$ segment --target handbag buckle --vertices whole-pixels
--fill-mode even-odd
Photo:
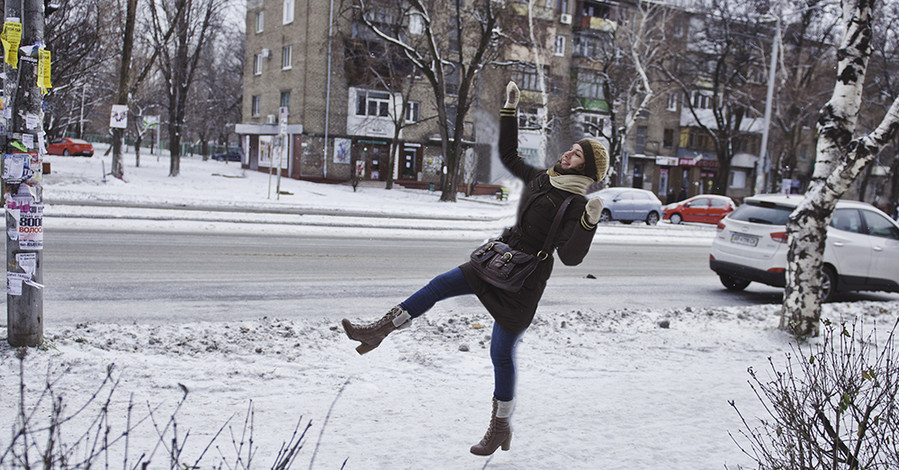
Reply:
[[[505,252],[502,256],[502,260],[506,263],[510,262],[512,260],[513,256],[514,255],[510,252]]]
[[[540,250],[536,255],[536,257],[541,261],[545,261],[548,257],[550,255],[542,250]]]

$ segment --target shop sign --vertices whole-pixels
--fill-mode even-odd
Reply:
[[[667,157],[657,156],[655,159],[655,163],[660,166],[678,166],[678,158],[674,157]]]

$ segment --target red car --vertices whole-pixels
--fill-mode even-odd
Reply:
[[[733,200],[725,196],[715,195],[698,195],[679,202],[666,205],[663,209],[663,219],[669,220],[672,224],[679,224],[682,222],[695,222],[715,224],[720,220],[736,209],[736,205]]]
[[[53,155],[65,155],[63,156],[75,155],[91,157],[93,155],[94,151],[92,144],[86,141],[79,139],[63,137],[51,140],[47,146],[47,153]]]

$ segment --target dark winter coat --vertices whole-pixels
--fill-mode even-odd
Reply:
[[[504,109],[500,119],[499,152],[504,166],[515,176],[523,180],[526,184],[521,196],[516,225],[504,232],[501,238],[512,247],[535,255],[541,248],[560,205],[572,193],[552,187],[546,171],[529,165],[518,155],[518,135],[517,120],[512,111]],[[521,291],[517,292],[504,291],[481,280],[468,262],[460,267],[467,282],[497,323],[507,330],[517,334],[523,332],[531,323],[553,268],[554,256],[549,256],[526,281]],[[586,198],[577,194],[566,210],[563,220],[556,234],[553,246],[557,248],[555,253],[564,265],[578,265],[588,253],[595,231],[595,226],[591,226],[583,220]]]

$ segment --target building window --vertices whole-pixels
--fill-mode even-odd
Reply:
[[[408,123],[414,123],[420,121],[420,102],[415,101],[411,101],[406,103],[405,108],[405,121]]]
[[[689,134],[688,143],[687,147],[692,149],[703,150],[713,150],[713,143],[709,135],[700,130],[692,129]]]
[[[590,2],[584,2],[583,7],[582,14],[583,16],[598,17],[606,19],[609,19],[610,15],[611,7],[607,5],[598,3]]]
[[[365,11],[365,15],[368,20],[377,25],[391,26],[398,23],[396,17],[394,9],[388,7],[386,6],[374,5]]]
[[[564,56],[566,47],[566,37],[561,35],[556,37],[554,55],[557,56]]]
[[[666,109],[669,111],[677,111],[678,101],[678,93],[672,93],[667,93],[667,104]]]
[[[675,136],[674,129],[667,128],[663,130],[663,148],[672,148],[674,145],[674,134]]]
[[[648,130],[648,126],[637,126],[636,130],[635,143],[635,154],[645,154],[645,149],[646,143]]]
[[[261,115],[261,95],[253,95],[251,99],[251,114],[253,117],[257,117]]]
[[[257,11],[255,17],[255,33],[261,33],[263,32],[264,24],[264,11]]]
[[[519,123],[519,129],[539,129],[539,110],[535,107],[521,107],[519,111],[518,121]]]
[[[600,55],[601,49],[597,39],[592,37],[581,35],[575,35],[573,39],[573,49],[572,53],[574,56],[587,57],[591,58]]]
[[[294,20],[295,0],[284,0],[283,7],[283,24],[291,24]]]
[[[745,188],[746,184],[746,172],[739,170],[732,170],[729,175],[729,187],[733,189],[741,189]]]
[[[408,29],[410,34],[415,35],[420,35],[424,33],[425,28],[423,18],[419,15],[413,15],[409,17],[409,24]]]
[[[282,70],[291,69],[292,67],[292,45],[287,45],[282,47]]]
[[[577,78],[577,96],[581,98],[603,100],[605,99],[603,88],[603,81],[599,73],[583,70],[579,70]]]
[[[284,107],[288,109],[288,112],[290,107],[290,102],[291,92],[289,91],[282,91],[280,95],[280,107]]]
[[[800,146],[799,157],[799,161],[805,162],[808,161],[809,157],[809,146],[807,145],[802,145]]]
[[[529,65],[520,65],[512,68],[512,78],[521,90],[540,91],[538,87],[538,74],[535,66]],[[549,72],[544,68],[544,76]]]
[[[594,115],[588,115],[583,117],[583,123],[584,133],[590,135],[594,137],[598,137],[602,134],[602,130],[604,125],[603,119],[601,117]]]
[[[390,101],[390,94],[385,92],[365,91],[359,91],[357,94],[356,115],[361,116],[366,116],[389,117]]]
[[[258,76],[262,74],[262,70],[263,56],[260,54],[255,54],[254,57],[253,65],[254,75]]]
[[[698,109],[711,109],[711,97],[701,91],[693,91],[691,95],[686,95],[685,100],[691,103],[693,108]]]

